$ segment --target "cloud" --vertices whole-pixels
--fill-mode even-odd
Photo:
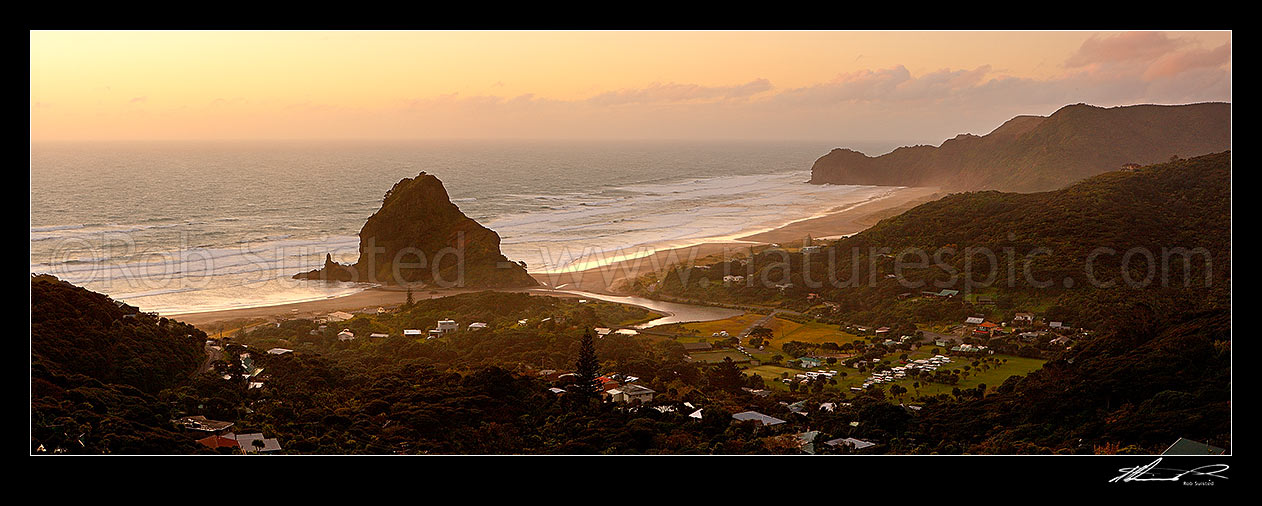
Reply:
[[[1231,59],[1231,42],[1229,41],[1214,49],[1196,49],[1163,55],[1150,65],[1142,76],[1149,80],[1166,77],[1171,77],[1193,69],[1221,67],[1230,63]]]
[[[1086,40],[1079,49],[1064,62],[1066,68],[1078,68],[1094,64],[1126,62],[1133,61],[1152,61],[1187,44],[1186,40],[1169,38],[1166,34],[1159,32],[1129,32],[1116,35],[1103,37],[1094,35]]]
[[[599,105],[652,104],[723,100],[741,100],[774,88],[768,79],[759,78],[743,84],[728,86],[706,86],[694,84],[664,83],[655,83],[643,88],[632,88],[606,92],[590,97],[586,102]]]
[[[813,105],[879,101],[900,102],[927,101],[945,99],[975,87],[982,83],[991,71],[991,66],[983,65],[976,68],[959,70],[943,69],[916,77],[904,66],[899,65],[891,68],[875,70],[865,70],[840,75],[831,81],[811,86],[787,90],[775,96],[776,102],[800,105]]]
[[[147,96],[138,96],[140,97],[135,97],[129,100],[129,103],[132,104],[143,103],[147,101]]]

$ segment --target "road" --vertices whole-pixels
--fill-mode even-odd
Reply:
[[[204,349],[207,355],[206,359],[197,370],[193,376],[196,376],[208,371],[214,361],[219,360],[222,356],[222,349],[216,349],[216,347],[209,344],[205,344]]]

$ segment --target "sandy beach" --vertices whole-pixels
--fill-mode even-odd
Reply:
[[[703,263],[703,259],[718,259],[726,255],[742,253],[759,244],[776,243],[793,244],[808,236],[815,238],[835,237],[859,232],[882,219],[937,197],[938,188],[895,188],[887,195],[860,203],[834,208],[821,216],[807,217],[768,231],[760,232],[732,240],[720,240],[684,247],[660,250],[650,255],[578,271],[553,273],[530,273],[546,288],[619,295],[627,280],[665,270],[681,263]],[[209,333],[219,331],[220,327],[235,328],[253,322],[284,318],[313,317],[335,311],[374,311],[379,307],[391,308],[406,301],[406,289],[382,287],[370,289],[350,295],[315,301],[207,312],[163,315],[190,323]],[[480,291],[475,289],[414,290],[416,300]]]

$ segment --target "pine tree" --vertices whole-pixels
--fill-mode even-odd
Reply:
[[[596,355],[593,338],[590,332],[586,332],[580,343],[579,355],[575,367],[576,381],[573,390],[578,393],[585,395],[594,395],[597,391],[596,377],[599,373],[599,362]]]
[[[407,290],[406,302],[405,304],[408,308],[412,307],[415,303],[412,289],[409,287]]]

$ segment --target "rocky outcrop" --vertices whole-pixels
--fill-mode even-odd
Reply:
[[[369,218],[360,231],[359,260],[353,265],[338,264],[328,254],[323,268],[295,275],[295,279],[311,279],[368,282],[401,285],[452,287],[522,287],[535,286],[539,283],[526,273],[524,264],[510,261],[500,252],[500,236],[465,215],[450,200],[440,180],[423,172],[416,177],[403,179],[386,193],[380,209]]]

